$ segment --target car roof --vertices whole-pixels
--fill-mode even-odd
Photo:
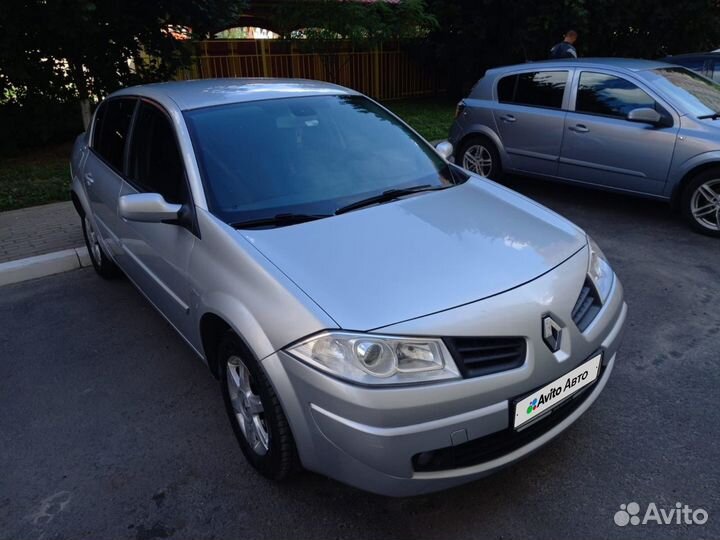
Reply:
[[[306,79],[254,78],[216,78],[156,83],[131,87],[114,92],[110,97],[123,96],[143,96],[163,102],[172,101],[182,110],[188,110],[218,105],[279,98],[324,95],[359,95],[356,91],[330,83]]]
[[[669,55],[661,60],[665,61],[670,62],[675,58],[716,58],[720,56],[720,51],[709,51],[707,52],[685,53],[681,54]]]
[[[546,68],[569,68],[578,67],[585,68],[589,67],[612,68],[623,70],[638,71],[654,69],[673,66],[667,62],[652,60],[624,58],[579,58],[577,59],[544,60],[509,66],[505,66],[488,70],[488,73],[500,73],[517,69],[535,66]]]

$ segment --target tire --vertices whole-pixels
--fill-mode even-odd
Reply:
[[[119,276],[121,273],[117,266],[105,253],[94,230],[92,223],[86,215],[81,217],[83,235],[90,259],[95,270],[100,276],[106,279],[111,279]]]
[[[235,333],[228,331],[223,337],[218,348],[218,356],[220,383],[227,413],[242,451],[249,463],[264,476],[274,481],[284,481],[300,468],[296,448],[292,434],[278,398],[266,374]],[[245,383],[244,374],[249,376]]]
[[[683,215],[691,227],[697,232],[714,237],[720,237],[720,168],[712,168],[698,174],[690,180],[683,191],[681,201],[681,208]]]
[[[457,154],[457,158],[456,163],[460,166],[471,172],[490,179],[498,181],[502,179],[503,174],[501,160],[496,146],[488,138],[480,136],[474,136],[466,139],[461,145]],[[478,159],[484,160],[481,164]]]

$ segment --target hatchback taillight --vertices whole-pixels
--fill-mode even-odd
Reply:
[[[463,101],[461,101],[456,105],[455,114],[455,118],[458,118],[460,115],[464,110],[466,105]]]

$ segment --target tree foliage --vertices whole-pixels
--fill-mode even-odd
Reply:
[[[424,0],[402,0],[398,2],[375,1],[371,2],[327,0],[312,0],[305,2],[281,2],[274,8],[272,16],[278,32],[284,37],[289,38],[295,37],[313,41],[343,38],[367,44],[373,44],[392,39],[411,38],[425,35],[438,26],[434,16],[426,11]]]
[[[463,93],[489,67],[506,64],[546,59],[553,44],[561,40],[565,30],[574,29],[580,34],[576,46],[581,56],[610,56],[656,58],[670,54],[709,50],[720,47],[720,2],[716,0],[631,0],[428,0],[428,10],[438,20],[438,28],[431,34],[437,63],[446,66],[449,83],[455,93]]]
[[[191,27],[194,35],[203,35],[237,17],[243,4],[238,0],[73,0],[14,0],[5,3],[0,11],[0,82],[4,96],[22,98],[23,94],[38,94],[60,100],[101,96],[123,85],[168,78],[188,57],[186,46],[167,31],[170,24]]]

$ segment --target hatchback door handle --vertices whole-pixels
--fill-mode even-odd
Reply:
[[[579,133],[584,133],[589,132],[589,128],[582,124],[576,124],[578,125],[568,127],[570,130]]]
[[[511,123],[516,121],[516,117],[510,114],[505,115],[501,116],[501,119],[502,121]]]
[[[93,184],[94,183],[94,179],[91,173],[85,173],[84,178],[87,186],[89,186]]]

